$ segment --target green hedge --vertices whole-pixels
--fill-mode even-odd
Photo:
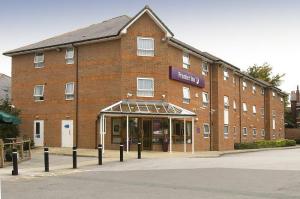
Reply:
[[[281,139],[279,140],[262,140],[249,143],[236,143],[234,146],[235,149],[253,149],[264,148],[268,148],[283,147],[294,146],[296,145],[296,141],[295,140]]]

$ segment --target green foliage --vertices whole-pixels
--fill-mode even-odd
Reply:
[[[19,132],[18,125],[10,124],[0,123],[0,139],[10,138],[14,138],[18,136],[19,134]],[[21,111],[13,107],[11,103],[10,103],[8,99],[6,99],[1,101],[0,102],[0,110],[12,115],[13,115],[18,117]]]
[[[296,125],[293,118],[292,113],[290,108],[285,108],[284,116],[285,126],[285,127],[290,128],[295,128],[296,126]]]
[[[285,75],[286,74],[280,74],[272,75],[272,67],[267,63],[262,64],[264,65],[259,66],[255,64],[255,65],[248,68],[246,73],[255,78],[256,78],[260,79],[269,83],[274,86],[280,86],[282,79]]]
[[[267,148],[286,147],[290,146],[294,146],[296,145],[296,141],[295,140],[281,139],[279,140],[263,140],[247,143],[235,143],[234,148],[237,149],[250,149]]]

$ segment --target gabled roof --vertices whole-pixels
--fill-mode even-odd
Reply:
[[[90,26],[73,31],[62,34],[42,41],[19,48],[3,53],[5,55],[11,55],[19,53],[25,53],[31,51],[36,51],[41,50],[47,48],[59,47],[78,43],[85,42],[92,42],[97,40],[119,36],[121,34],[126,34],[128,28],[145,13],[147,13],[161,29],[165,32],[167,37],[172,37],[173,33],[169,29],[157,16],[147,5],[136,15],[132,18],[128,16],[124,15],[107,20],[100,23],[94,24]]]

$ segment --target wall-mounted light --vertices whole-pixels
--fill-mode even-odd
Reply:
[[[162,98],[165,99],[166,95],[164,94],[163,93]]]
[[[134,95],[131,93],[127,93],[127,98],[132,97]]]

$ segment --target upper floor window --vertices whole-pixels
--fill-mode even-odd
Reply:
[[[252,93],[255,94],[256,94],[256,86],[254,84],[252,87]]]
[[[209,71],[209,67],[207,66],[209,66],[207,62],[202,62],[202,75],[207,76]]]
[[[264,107],[263,107],[259,110],[261,111],[261,115],[264,116]]]
[[[34,88],[34,94],[33,94],[35,102],[36,101],[43,101],[44,99],[44,85],[36,85]]]
[[[66,83],[65,88],[65,99],[68,100],[73,100],[74,98],[74,82],[68,82],[70,83]]]
[[[245,112],[247,112],[247,104],[246,103],[242,103],[244,113]]]
[[[264,95],[264,91],[265,92],[263,87],[262,89],[261,87],[261,94]]]
[[[228,96],[224,96],[224,108],[227,109],[229,108],[229,97]]]
[[[242,86],[243,91],[246,90],[247,86],[247,82],[245,81],[243,81]]]
[[[257,106],[253,105],[253,113],[255,116],[257,112],[256,111],[256,107]]]
[[[226,125],[224,125],[224,138],[228,138],[229,131],[229,127],[226,123]]]
[[[34,65],[36,68],[40,68],[44,66],[44,53],[40,52],[39,52],[35,54],[34,61]]]
[[[188,53],[184,52],[183,55],[183,68],[187,68],[186,69],[190,68],[190,57]]]
[[[233,100],[233,108],[235,111],[237,107],[236,106],[236,100]]]
[[[204,134],[204,138],[208,138],[210,133],[210,128],[209,124],[203,124]]]
[[[224,80],[228,80],[229,78],[229,73],[227,68],[224,68],[223,70]]]
[[[233,82],[234,86],[236,83],[236,79],[237,78],[233,77]]]
[[[137,55],[140,56],[154,56],[154,40],[153,38],[145,37],[137,37]]]
[[[208,106],[209,101],[209,97],[207,92],[202,92],[202,98],[203,106]]]
[[[280,97],[280,101],[283,102],[284,101],[283,97]]]
[[[144,97],[153,97],[154,95],[154,79],[152,78],[137,78],[137,96]]]
[[[276,95],[276,94],[273,90],[272,95],[274,98]]]
[[[74,48],[68,48],[67,47],[65,56],[66,62],[66,64],[74,64]]]
[[[183,87],[183,103],[190,103],[190,88],[187,87]]]

